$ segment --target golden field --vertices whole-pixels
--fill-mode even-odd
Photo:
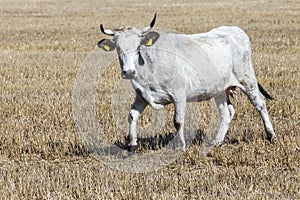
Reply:
[[[1,0],[0,13],[0,152],[0,199],[240,199],[300,199],[300,58],[300,2],[296,0],[262,1],[239,1],[235,0],[223,1],[181,1],[177,0],[157,1],[91,1]],[[206,151],[201,139],[202,135],[207,135],[205,125],[209,123],[209,111],[206,103],[200,103],[203,112],[200,119],[202,133],[184,153],[180,154],[175,161],[161,168],[139,173],[131,173],[113,168],[94,158],[91,153],[87,152],[74,120],[72,98],[75,82],[82,63],[90,52],[94,51],[99,40],[107,37],[100,33],[99,24],[103,23],[107,28],[114,28],[128,24],[140,28],[147,26],[157,11],[157,28],[190,34],[204,32],[222,25],[233,25],[241,27],[250,36],[252,43],[254,68],[259,81],[276,100],[267,102],[268,112],[278,137],[274,145],[268,142],[259,116],[245,96],[239,92],[236,98],[232,100],[236,113],[224,144]],[[110,142],[123,142],[126,133],[119,130],[114,120],[111,99],[114,85],[121,82],[118,64],[114,63],[101,75],[96,92],[95,113]],[[158,147],[154,148],[143,145],[138,154],[156,153],[160,151]],[[168,115],[166,128],[160,132],[165,133],[174,131],[171,121],[172,116]],[[140,123],[146,125],[149,121],[149,110],[142,118]]]

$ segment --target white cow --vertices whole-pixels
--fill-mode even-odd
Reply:
[[[227,27],[223,26],[212,30],[210,32],[190,35],[167,32],[158,32],[150,31],[155,23],[156,13],[150,25],[142,30],[127,26],[112,30],[105,29],[100,25],[101,31],[105,34],[113,36],[112,40],[108,39],[103,39],[98,43],[98,47],[108,51],[117,50],[123,78],[130,79],[133,86],[136,92],[136,97],[129,113],[129,118],[130,128],[129,132],[130,140],[129,147],[134,148],[137,146],[136,124],[140,115],[149,104],[155,109],[160,109],[170,103],[174,103],[175,108],[174,119],[174,123],[181,142],[181,148],[184,150],[186,146],[184,135],[184,123],[186,103],[190,101],[201,101],[214,98],[220,113],[220,126],[212,144],[222,143],[234,114],[234,109],[229,100],[229,95],[233,95],[234,91],[236,87],[240,88],[248,97],[250,101],[261,115],[268,139],[272,141],[276,136],[269,118],[265,103],[265,97],[269,99],[273,98],[257,83],[252,65],[251,58],[251,47],[249,38],[244,31],[237,27]]]

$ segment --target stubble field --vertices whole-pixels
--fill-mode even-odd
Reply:
[[[195,1],[114,1],[46,1],[42,0],[8,1],[1,0],[0,15],[0,186],[0,199],[238,199],[300,199],[300,72],[299,68],[300,64],[300,2],[295,0],[265,1]],[[221,25],[235,25],[241,27],[250,36],[252,43],[254,69],[260,83],[274,96],[275,100],[267,102],[268,112],[278,137],[277,141],[272,145],[267,141],[259,115],[241,92],[232,100],[236,113],[224,144],[203,153],[204,146],[200,137],[174,162],[162,168],[146,173],[130,173],[114,169],[104,164],[87,152],[75,124],[72,111],[72,95],[77,74],[87,55],[95,49],[97,42],[105,37],[99,30],[99,24],[103,22],[109,29],[129,24],[141,28],[147,25],[156,11],[158,15],[156,25],[159,29],[172,30],[188,34],[204,32]],[[107,132],[107,136],[111,142],[122,141],[126,133],[120,132],[114,121],[110,99],[112,94],[112,89],[117,82],[121,82],[118,64],[114,63],[106,70],[98,84],[96,106],[97,119]],[[204,102],[201,124],[205,126],[210,118],[207,106]],[[154,153],[160,151],[143,146],[138,154]],[[170,119],[163,133],[174,131]],[[141,121],[144,125],[148,123],[147,112]],[[202,135],[207,134],[204,127],[199,127],[203,131]]]

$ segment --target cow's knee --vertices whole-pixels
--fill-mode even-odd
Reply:
[[[174,121],[174,125],[177,131],[179,130],[182,124],[179,122],[175,120]]]
[[[184,124],[184,120],[183,117],[177,115],[173,117],[175,118],[174,119],[173,122],[175,127],[177,131],[180,130],[181,126],[182,128]]]
[[[140,114],[137,110],[133,109],[131,109],[128,115],[128,120],[130,125],[129,134],[129,141],[130,139],[128,146],[131,147],[135,146],[137,145],[137,141],[136,126],[137,121]]]
[[[140,114],[139,111],[132,109],[131,109],[128,115],[128,121],[129,123],[136,122],[137,121]]]

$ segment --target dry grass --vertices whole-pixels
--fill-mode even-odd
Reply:
[[[300,54],[300,4],[297,0],[285,1],[211,1],[202,3],[197,1],[155,1],[151,2],[127,0],[125,4],[117,1],[46,1],[42,0],[22,1],[2,1],[0,11],[0,103],[0,199],[195,199],[300,199],[300,128],[300,82],[299,78]],[[220,25],[237,25],[244,29],[252,39],[254,65],[258,79],[276,99],[267,103],[270,116],[278,136],[277,144],[271,145],[266,141],[262,123],[258,115],[244,96],[240,93],[233,103],[236,108],[236,115],[229,131],[227,141],[224,146],[214,148],[205,156],[201,155],[202,144],[194,144],[173,163],[168,166],[150,173],[132,174],[108,168],[82,151],[83,145],[78,135],[72,116],[72,88],[80,66],[88,52],[94,49],[95,45],[102,36],[98,27],[101,22],[112,28],[127,24],[142,27],[149,22],[154,12],[158,12],[157,27],[188,33],[204,32]],[[109,101],[97,101],[97,115],[100,121],[109,130],[116,130],[111,118]],[[112,85],[111,80],[119,80],[119,71],[117,67],[106,72],[108,85]],[[109,98],[98,93],[98,98]],[[111,88],[105,94],[110,95]],[[148,123],[146,118],[142,123]],[[204,124],[206,119],[201,119]]]

